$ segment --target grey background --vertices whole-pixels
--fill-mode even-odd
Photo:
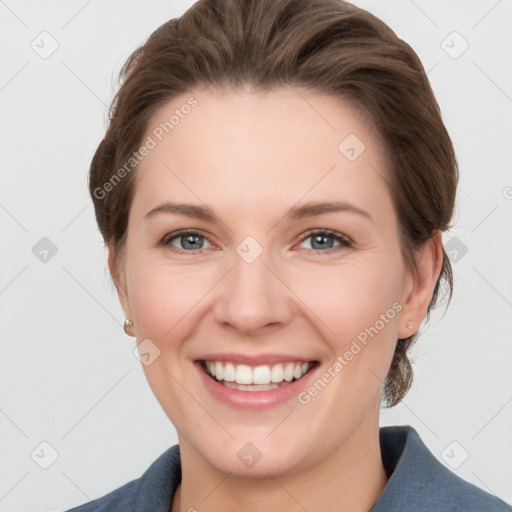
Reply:
[[[1,241],[0,290],[1,331],[0,402],[1,454],[0,511],[61,511],[102,495],[141,474],[153,460],[177,440],[175,431],[154,397],[134,354],[135,340],[122,333],[123,315],[108,275],[105,251],[95,221],[86,181],[89,162],[105,128],[106,108],[113,95],[116,76],[125,59],[157,26],[185,11],[192,1],[51,1],[43,2],[0,1],[0,103]],[[429,75],[457,152],[461,173],[455,227],[443,237],[454,261],[455,294],[447,313],[437,312],[416,346],[415,386],[402,404],[382,414],[382,424],[410,424],[416,428],[433,453],[460,476],[512,503],[512,390],[511,381],[512,237],[512,175],[510,171],[512,130],[512,1],[363,0],[354,2],[382,18],[417,51]],[[50,51],[55,40],[59,47],[45,59],[39,53]]]

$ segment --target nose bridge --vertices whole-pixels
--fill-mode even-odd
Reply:
[[[241,331],[246,332],[255,331],[268,325],[290,321],[291,310],[285,287],[268,267],[272,267],[268,252],[250,236],[236,247],[236,252],[233,257],[233,267],[225,281],[216,311],[216,318],[219,323],[227,323]]]

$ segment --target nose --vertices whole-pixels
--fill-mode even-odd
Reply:
[[[215,320],[221,325],[230,327],[246,335],[255,335],[272,327],[282,326],[290,322],[293,315],[292,293],[287,287],[272,264],[268,261],[265,251],[251,264],[235,253],[233,268],[223,281],[215,307]]]

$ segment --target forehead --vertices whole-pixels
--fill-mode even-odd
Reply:
[[[136,191],[132,208],[146,211],[160,201],[171,200],[189,201],[195,203],[206,202],[215,208],[217,204],[232,207],[241,215],[260,212],[263,207],[280,211],[300,201],[352,199],[367,206],[379,198],[389,206],[390,200],[385,178],[387,171],[385,149],[370,119],[339,98],[289,87],[263,92],[249,89],[237,90],[195,90],[175,98],[160,108],[149,121],[144,139],[153,146],[137,167]]]

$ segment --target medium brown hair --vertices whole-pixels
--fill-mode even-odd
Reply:
[[[142,142],[149,120],[157,109],[175,97],[199,86],[238,87],[249,84],[263,91],[289,84],[349,101],[372,120],[386,147],[390,163],[388,182],[400,229],[401,247],[404,260],[410,269],[415,269],[414,253],[438,231],[444,231],[450,227],[458,178],[458,169],[453,147],[423,66],[415,52],[382,21],[367,11],[340,0],[199,0],[179,18],[169,20],[152,33],[146,42],[131,54],[120,72],[121,85],[111,105],[107,131],[94,156],[90,167],[89,186],[98,225],[106,244],[119,262],[125,246],[129,211],[134,193],[135,172],[123,172],[123,179],[113,182],[114,175],[130,158]],[[417,334],[398,340],[390,368],[384,384],[384,401],[389,407],[399,403],[412,384],[412,369],[407,353]],[[443,263],[427,312],[427,322],[431,309],[438,304],[440,284],[445,281],[452,297],[453,279],[449,258],[443,248]]]

